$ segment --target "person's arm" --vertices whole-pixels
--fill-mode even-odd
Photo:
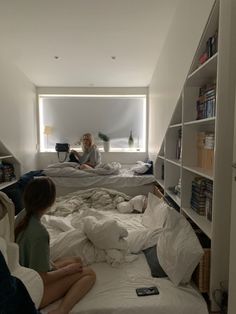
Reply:
[[[101,160],[101,155],[99,149],[97,147],[93,147],[93,148],[90,153],[88,161],[87,161],[84,163],[93,168],[99,164],[100,164]]]

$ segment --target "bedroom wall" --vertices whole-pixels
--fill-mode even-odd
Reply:
[[[90,95],[88,94],[107,95],[127,95],[125,94],[142,95],[147,94],[148,90],[146,87],[121,88],[117,87],[111,88],[81,87],[37,87],[37,94],[63,94],[78,95],[83,94]],[[141,152],[109,152],[107,153],[102,153],[102,162],[108,162],[115,161],[119,162],[123,164],[130,164],[134,163],[138,160],[144,160],[148,156],[148,152],[143,153]],[[38,169],[43,169],[49,164],[53,163],[58,162],[57,154],[52,152],[40,152],[38,158]],[[94,123],[91,121],[97,117],[92,115],[91,114],[91,119],[90,123]],[[148,113],[146,118],[148,119]],[[109,118],[108,114],[106,118]],[[148,109],[148,102],[147,107]],[[147,124],[148,127],[148,120]]]
[[[214,0],[197,0],[181,0],[175,14],[157,64],[149,87],[149,155],[154,161],[159,151],[168,126],[182,89],[193,58],[214,2]]]
[[[0,58],[0,109],[1,107],[0,116],[0,139],[3,143],[21,163],[22,173],[36,168],[36,88],[21,71],[19,71],[16,67],[6,60]]]

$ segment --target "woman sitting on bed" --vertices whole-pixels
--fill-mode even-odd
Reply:
[[[94,140],[92,134],[88,133],[87,133],[83,135],[82,140],[82,146],[83,154],[81,154],[74,150],[71,150],[71,152],[69,157],[69,161],[73,162],[77,162],[80,163],[80,169],[89,169],[94,168],[101,163],[101,155],[98,148],[97,147],[94,143]]]
[[[58,308],[49,312],[51,314],[67,314],[77,302],[90,290],[94,283],[96,276],[92,269],[83,266],[79,257],[64,258],[56,261],[50,262],[49,235],[45,227],[41,224],[40,219],[54,203],[56,192],[55,186],[51,179],[47,177],[40,177],[29,182],[24,192],[24,199],[25,209],[16,217],[15,238],[19,246],[20,260],[20,265],[33,269],[38,272],[42,279],[44,284],[44,293],[41,302],[40,309],[55,301],[62,298],[62,302],[59,304]]]

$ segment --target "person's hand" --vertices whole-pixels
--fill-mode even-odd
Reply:
[[[71,264],[70,264],[66,266],[63,268],[66,274],[71,275],[69,274],[79,273],[77,272],[81,273],[83,270],[83,268],[82,263],[73,263]]]

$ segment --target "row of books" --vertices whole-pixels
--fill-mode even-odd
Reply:
[[[16,177],[14,172],[14,168],[12,164],[8,163],[3,163],[1,164],[0,165],[0,183],[5,182],[9,182],[15,180]]]
[[[216,100],[216,85],[214,84],[210,85],[208,85],[204,86],[199,89],[199,96],[196,103],[196,107],[197,115],[196,119],[198,120],[201,119],[210,118],[215,116]]]
[[[199,177],[195,177],[192,183],[191,204],[191,208],[195,211],[200,215],[203,215],[207,217],[207,219],[211,220],[212,216],[212,202],[213,184],[211,180],[205,178]]]

